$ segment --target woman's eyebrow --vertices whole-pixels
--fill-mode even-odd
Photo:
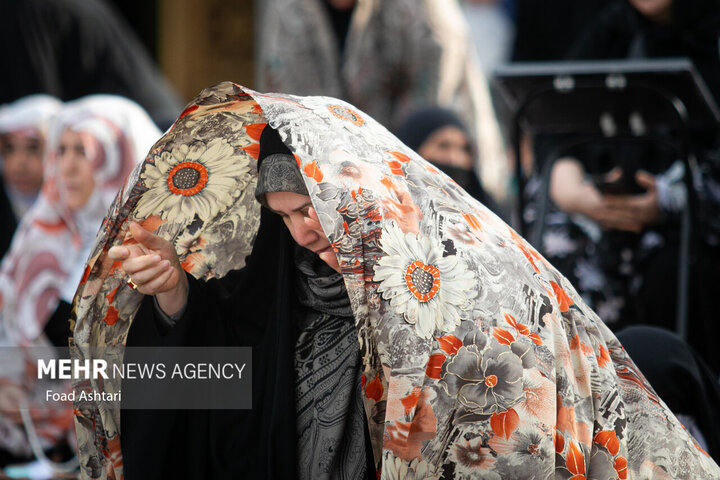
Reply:
[[[293,212],[298,212],[310,206],[311,207],[313,202],[309,201],[302,205],[290,211]],[[284,215],[284,212],[280,212],[276,210],[275,210],[268,206],[267,208],[272,212],[278,215]]]
[[[311,208],[312,204],[312,201],[307,201],[306,203],[300,206],[293,210],[291,211],[296,212],[300,211],[310,206]]]

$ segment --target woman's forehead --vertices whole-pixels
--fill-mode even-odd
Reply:
[[[304,195],[292,192],[268,192],[266,195],[266,201],[269,208],[277,212],[288,213],[295,211],[301,210],[309,205],[312,205],[311,199],[308,195]]]

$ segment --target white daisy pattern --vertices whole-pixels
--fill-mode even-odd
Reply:
[[[222,210],[229,205],[242,193],[249,168],[249,161],[244,154],[236,154],[232,146],[219,137],[207,143],[200,141],[187,145],[181,145],[170,152],[163,152],[154,165],[148,164],[141,177],[148,189],[138,204],[136,212],[139,218],[145,218],[160,211],[162,220],[188,223],[192,221],[196,215],[203,221],[210,221]]]
[[[381,239],[381,248],[387,255],[380,259],[374,270],[374,281],[380,283],[378,290],[384,300],[388,300],[398,314],[402,314],[407,322],[414,325],[417,333],[424,338],[430,338],[435,330],[448,331],[453,330],[461,321],[461,312],[469,308],[469,300],[475,297],[475,275],[467,269],[461,258],[455,255],[443,256],[443,248],[427,236],[403,233],[395,223],[391,222],[383,228]]]
[[[382,478],[389,480],[429,480],[438,479],[440,475],[435,467],[431,465],[424,460],[416,458],[409,462],[397,457],[391,451],[385,451],[382,465],[383,471]]]

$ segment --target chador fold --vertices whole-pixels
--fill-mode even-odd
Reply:
[[[363,112],[337,99],[258,93],[229,82],[202,91],[129,178],[99,236],[74,303],[74,357],[90,358],[93,346],[180,343],[191,345],[245,344],[253,347],[253,410],[122,412],[99,402],[76,403],[76,423],[83,476],[87,478],[241,478],[303,478],[308,470],[329,478],[332,472],[383,478],[666,478],[719,479],[719,467],[702,451],[644,379],[613,334],[585,304],[570,284],[513,230]],[[120,264],[108,258],[110,246],[132,246],[131,220],[172,243],[188,276],[189,294],[182,318],[165,330],[153,315],[152,301],[133,288]],[[331,250],[300,248],[291,215],[261,207],[277,189],[276,181],[256,180],[261,136],[269,124],[288,150],[277,153],[284,169],[292,156],[305,189],[291,180],[293,192],[307,192],[312,207]],[[329,433],[328,423],[317,427],[309,410],[323,416],[339,405],[318,394],[339,389],[347,393],[338,418],[351,439]],[[347,455],[325,455],[325,442],[311,443],[324,435],[342,446]],[[98,391],[118,391],[122,386],[110,380],[92,385]],[[312,250],[340,273],[338,284]],[[88,389],[90,384],[78,382],[75,389]],[[348,302],[338,297],[344,286]],[[318,315],[298,315],[305,308]],[[307,432],[320,432],[303,442]],[[316,355],[323,346],[328,356]]]

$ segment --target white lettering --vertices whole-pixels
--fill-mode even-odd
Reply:
[[[75,399],[75,391],[67,392],[55,392],[52,390],[46,390],[46,402],[73,402]]]
[[[55,360],[53,359],[46,363],[44,359],[38,359],[38,379],[42,379],[44,375],[49,375],[49,378],[55,378]]]
[[[51,379],[96,378],[100,376],[105,379],[109,378],[106,373],[107,363],[104,359],[86,359],[82,360],[78,359],[52,359],[46,362],[44,359],[38,359],[38,380],[47,377]]]

